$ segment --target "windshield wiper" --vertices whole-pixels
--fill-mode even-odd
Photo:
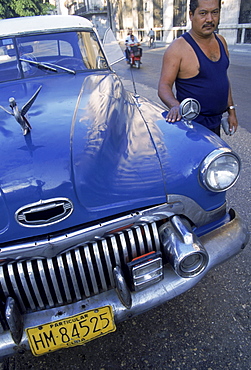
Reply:
[[[32,60],[21,58],[18,59],[21,61],[26,62],[34,65],[41,69],[45,69],[54,72],[58,72],[56,68],[64,70],[69,73],[74,74],[76,74],[75,70],[69,69],[65,67],[50,63],[45,63],[37,62]]]
[[[35,65],[36,66],[39,68],[49,70],[55,72],[57,72],[57,69],[53,68],[50,66],[46,64],[42,63],[27,59],[20,58],[19,57],[20,61]]]
[[[47,62],[46,65],[54,67],[60,69],[64,70],[69,73],[74,74],[76,74],[76,71],[72,69],[67,68],[59,65]]]

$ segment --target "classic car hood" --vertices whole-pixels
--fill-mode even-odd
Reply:
[[[133,100],[125,92],[118,77],[110,72],[95,74],[64,75],[59,78],[53,76],[45,78],[2,84],[0,91],[0,104],[8,110],[8,99],[14,96],[20,109],[41,85],[41,90],[35,102],[29,110],[27,117],[32,127],[31,133],[23,136],[19,125],[13,116],[1,110],[0,115],[1,150],[1,182],[0,205],[1,212],[0,229],[3,241],[35,235],[40,235],[92,221],[130,210],[165,202],[166,196],[158,157],[146,125]],[[71,215],[62,221],[45,226],[43,222],[39,224],[20,224],[17,220],[23,217],[21,210],[31,207],[33,211],[39,203],[56,200],[59,198],[66,199],[73,208]]]

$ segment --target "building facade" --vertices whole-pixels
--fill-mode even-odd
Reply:
[[[146,41],[148,39],[147,35],[151,27],[155,31],[156,41],[168,43],[190,28],[189,11],[189,0],[66,0],[63,7],[67,8],[68,14],[76,14],[87,17],[93,22],[102,38],[106,28],[110,26],[116,35],[118,40],[124,40],[129,29],[133,29],[134,34],[142,41]],[[221,21],[219,27],[219,31],[226,39],[229,45],[233,45],[239,43],[251,43],[251,0],[222,0]]]

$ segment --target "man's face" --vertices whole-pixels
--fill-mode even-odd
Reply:
[[[219,0],[198,0],[199,6],[195,11],[193,15],[190,11],[190,19],[192,23],[192,28],[194,32],[200,36],[205,37],[210,36],[214,32],[217,27],[219,23],[220,15]]]

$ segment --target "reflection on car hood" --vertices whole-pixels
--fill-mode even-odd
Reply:
[[[31,133],[23,137],[20,127],[14,117],[1,110],[0,115],[1,155],[1,182],[0,205],[1,212],[0,229],[3,241],[51,232],[127,211],[160,203],[166,200],[161,170],[155,148],[145,124],[132,98],[126,94],[118,78],[109,72],[98,74],[85,74],[57,76],[3,84],[0,89],[0,104],[8,109],[8,99],[13,96],[16,100],[20,110],[41,84],[42,88],[35,102],[29,111],[27,117],[32,127]],[[68,198],[73,204],[74,210],[66,220],[45,227],[24,227],[15,222],[15,213],[20,208],[34,203],[59,197]]]

